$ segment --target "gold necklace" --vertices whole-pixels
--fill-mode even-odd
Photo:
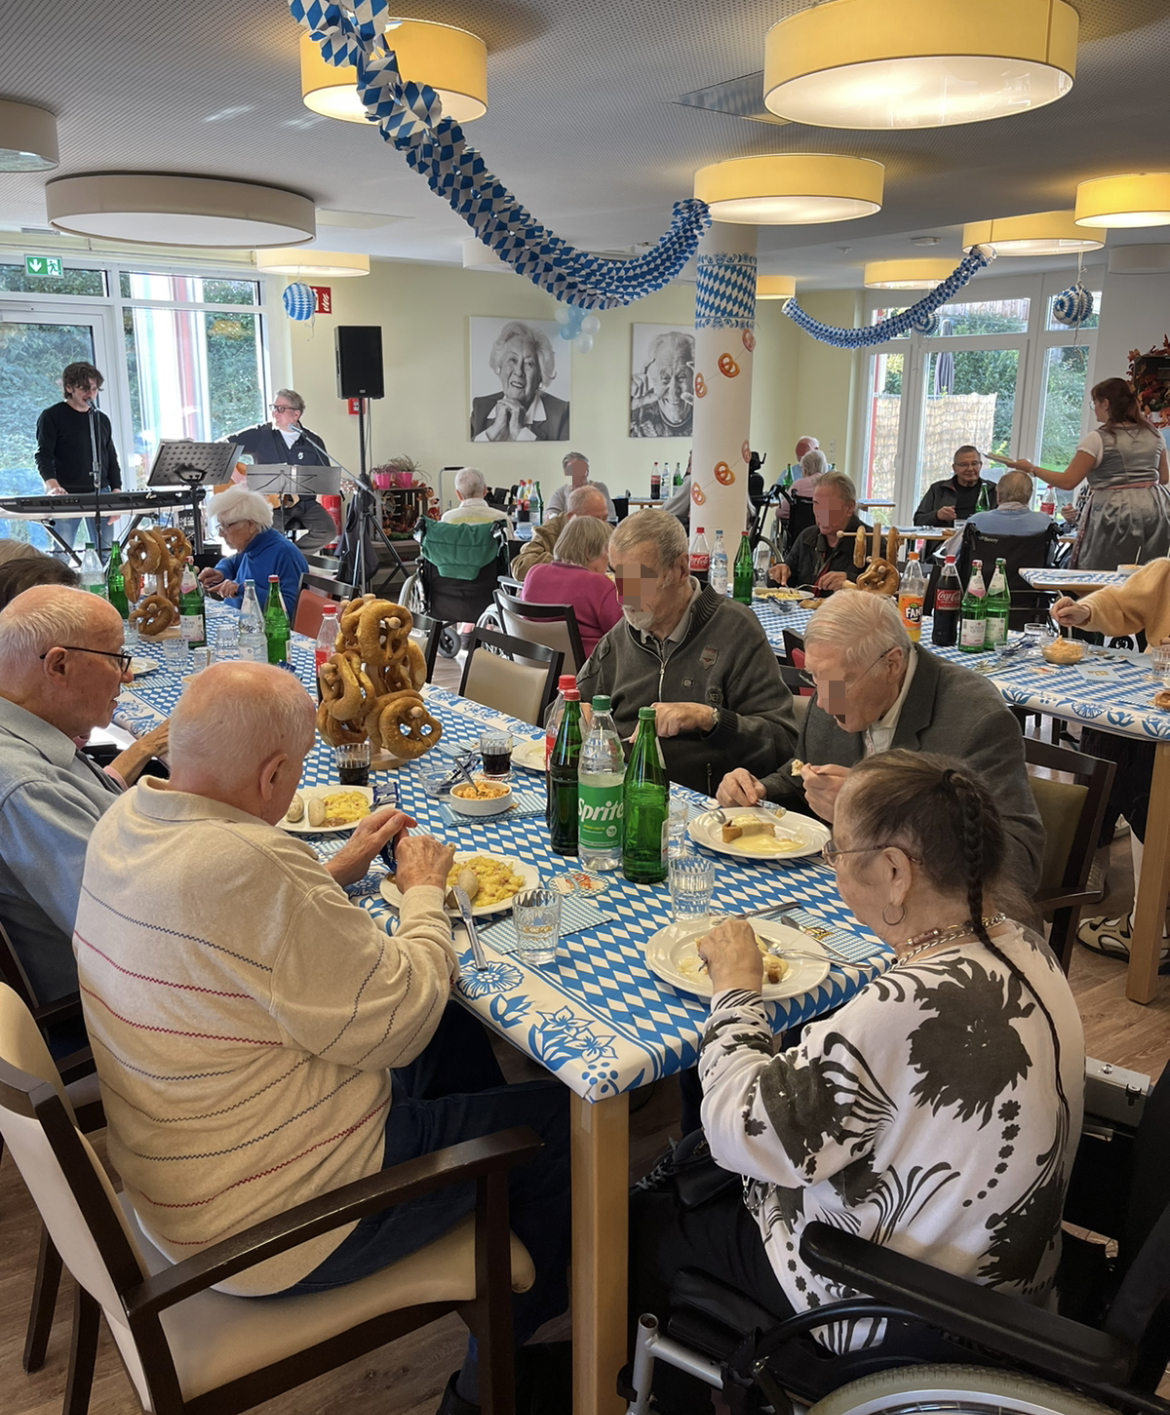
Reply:
[[[894,966],[904,964],[926,951],[944,942],[949,942],[975,933],[973,922],[969,919],[963,922],[941,929],[932,930],[909,939],[910,951],[898,957]],[[984,917],[982,921],[985,932],[1005,921],[1007,915],[1000,913],[993,916]]]

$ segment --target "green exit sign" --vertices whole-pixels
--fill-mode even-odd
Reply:
[[[25,275],[46,278],[63,278],[63,272],[61,258],[55,257],[25,255]]]

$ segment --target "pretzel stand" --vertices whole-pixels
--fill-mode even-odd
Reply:
[[[900,544],[899,530],[891,526],[888,531],[884,557],[882,553],[882,529],[880,523],[875,523],[872,529],[872,547],[867,555],[867,529],[862,525],[855,534],[854,563],[856,567],[866,567],[854,585],[847,581],[843,588],[895,597],[900,587],[900,574],[896,568]]]
[[[128,537],[125,548],[124,575],[128,598],[135,605],[130,617],[141,636],[156,639],[177,634],[180,617],[180,598],[183,569],[192,552],[192,546],[181,528],[147,529],[138,528]],[[146,592],[147,581],[153,578],[154,590]]]

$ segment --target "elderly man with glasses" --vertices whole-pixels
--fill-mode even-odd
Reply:
[[[1030,896],[1039,884],[1045,837],[1027,777],[1020,726],[991,684],[971,671],[950,663],[909,640],[892,599],[857,591],[833,596],[812,618],[805,635],[806,677],[816,692],[800,729],[794,760],[762,779],[740,766],[723,777],[716,796],[721,805],[754,805],[766,798],[833,822],[836,799],[852,767],[865,757],[897,748],[938,753],[961,760],[972,771],[993,784],[1008,843],[1008,862],[1018,887]]]
[[[330,465],[330,458],[322,438],[302,425],[301,418],[305,410],[305,401],[294,389],[280,389],[276,394],[270,407],[272,419],[232,434],[223,440],[237,443],[244,454],[249,455],[255,464],[276,465]]]
[[[981,477],[983,462],[979,451],[974,445],[963,445],[956,450],[952,464],[952,476],[929,485],[915,512],[914,521],[916,525],[950,525],[968,520],[976,512],[981,494],[985,493],[986,507],[994,506],[996,501],[996,484]]]
[[[117,757],[110,770],[103,771],[79,749],[94,729],[108,727],[122,684],[130,680],[130,655],[123,650],[123,624],[116,610],[100,596],[58,585],[39,585],[16,596],[0,614],[0,917],[37,996],[47,1003],[76,990],[77,977],[71,941],[87,844],[94,825],[157,751],[165,750],[166,724]]]

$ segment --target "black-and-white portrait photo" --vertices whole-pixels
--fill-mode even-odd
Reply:
[[[691,437],[693,418],[695,342],[693,329],[658,325],[634,324],[632,328],[632,367],[629,436],[640,438]]]
[[[559,328],[554,321],[470,317],[471,440],[481,442],[568,441],[570,434],[570,360],[568,343],[559,339]]]

